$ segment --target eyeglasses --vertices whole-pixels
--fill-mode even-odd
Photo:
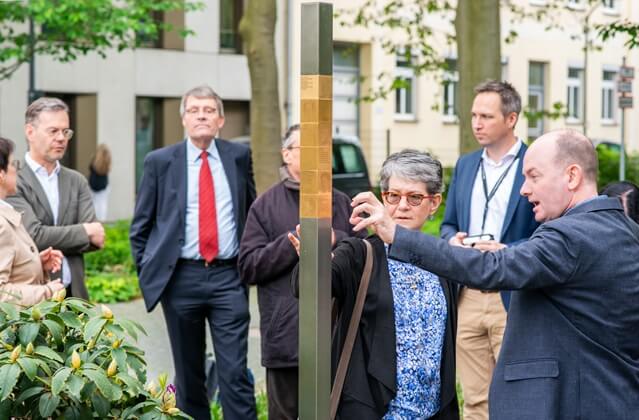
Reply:
[[[73,137],[74,133],[74,131],[70,129],[49,128],[45,130],[48,135],[48,136],[54,139],[58,139],[61,134],[65,140],[67,141],[69,140]]]
[[[426,195],[418,193],[412,193],[402,194],[395,192],[390,191],[386,191],[381,194],[388,204],[395,205],[400,202],[402,197],[406,197],[408,205],[415,207],[421,205],[424,199],[429,198],[435,197],[431,195]]]
[[[22,164],[20,160],[12,160],[10,163],[12,167],[14,167],[18,172],[21,169],[22,165]]]

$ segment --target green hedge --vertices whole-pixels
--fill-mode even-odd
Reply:
[[[86,283],[90,298],[93,302],[109,303],[129,301],[141,295],[128,237],[130,225],[130,221],[119,221],[112,224],[105,225],[106,240],[104,249],[85,254],[85,261]]]
[[[619,166],[620,154],[619,150],[602,144],[597,147],[599,167],[598,185],[600,189],[608,184],[619,180]],[[632,154],[626,154],[626,180],[639,185],[639,153],[634,153]]]

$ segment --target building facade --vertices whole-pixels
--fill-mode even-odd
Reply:
[[[183,39],[171,31],[135,50],[109,54],[106,59],[93,54],[66,64],[56,63],[46,57],[36,57],[36,89],[46,94],[61,97],[71,106],[72,128],[76,131],[64,163],[84,173],[98,143],[106,143],[113,152],[109,216],[112,220],[131,217],[144,156],[152,149],[180,141],[184,136],[178,109],[181,95],[189,88],[204,83],[211,85],[224,98],[226,121],[222,136],[226,138],[249,135],[250,77],[237,28],[245,0],[206,0],[204,10],[189,13],[173,12],[159,15],[158,19],[193,30],[195,35]],[[458,121],[456,54],[454,44],[436,41],[438,51],[447,61],[449,71],[416,76],[403,56],[390,55],[383,47],[383,41],[393,36],[380,29],[340,25],[340,17],[334,20],[333,91],[334,133],[359,136],[374,184],[381,164],[388,154],[409,147],[432,151],[447,166],[453,165],[459,155],[458,126],[471,121]],[[639,22],[639,3],[632,0],[604,0],[591,7],[586,0],[565,0],[565,8],[555,16],[556,28],[547,30],[547,23],[528,19],[516,21],[509,10],[502,10],[502,34],[517,31],[515,42],[502,44],[502,78],[513,83],[522,95],[524,107],[532,110],[551,109],[554,103],[562,103],[567,117],[529,120],[522,116],[515,132],[523,139],[534,138],[548,130],[565,126],[583,130],[587,120],[587,135],[596,141],[619,142],[621,135],[621,112],[617,105],[616,80],[624,55],[629,66],[639,66],[639,50],[627,51],[621,38],[605,42],[595,39],[586,57],[584,50],[584,22],[587,14],[591,25],[623,19]],[[283,128],[299,121],[300,23],[301,2],[297,0],[278,0],[278,21],[276,27],[276,44]],[[0,134],[16,141],[18,157],[26,151],[23,132],[24,114],[27,104],[28,66],[24,66],[9,80],[0,82]],[[405,85],[384,99],[368,102],[357,99],[396,76],[405,80]],[[639,150],[639,109],[626,110],[626,144],[629,151]],[[453,32],[449,20],[433,16],[428,23],[443,34]],[[355,8],[365,0],[334,0],[335,11]],[[514,0],[531,12],[546,5],[546,0]]]

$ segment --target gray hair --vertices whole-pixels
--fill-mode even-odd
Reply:
[[[474,90],[475,94],[486,93],[496,93],[500,96],[501,102],[501,110],[504,117],[506,117],[513,112],[519,115],[521,111],[521,97],[515,88],[509,83],[505,81],[488,80],[476,86]]]
[[[42,97],[29,104],[25,113],[25,124],[33,124],[39,119],[39,115],[44,112],[56,112],[63,111],[67,113],[67,116],[70,113],[69,108],[65,102],[58,98],[52,97]]]
[[[585,179],[593,183],[597,183],[598,165],[598,156],[592,142],[588,138],[578,131],[573,129],[560,129],[553,132],[556,136],[556,149],[555,162],[565,168],[572,164],[578,164],[582,169]]]
[[[294,124],[288,128],[282,141],[282,149],[286,149],[290,147],[293,143],[293,134],[301,129],[299,124]]]
[[[185,113],[186,109],[186,104],[188,97],[205,98],[211,98],[215,100],[218,108],[218,113],[220,117],[224,117],[224,112],[223,103],[221,98],[210,86],[206,85],[202,85],[191,89],[182,96],[180,105],[179,110],[181,116],[183,117]]]
[[[390,155],[383,163],[380,173],[380,186],[382,191],[388,191],[390,177],[395,176],[409,181],[418,182],[422,182],[426,185],[427,193],[430,194],[442,193],[444,189],[443,176],[443,169],[440,161],[432,157],[429,153],[411,149],[406,149]]]

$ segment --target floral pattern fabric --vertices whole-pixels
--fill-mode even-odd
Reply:
[[[447,317],[447,304],[438,276],[410,264],[388,258],[388,265],[394,302],[397,356],[397,395],[391,402],[384,420],[407,420],[426,419],[436,414],[440,407],[440,392],[441,384],[440,371],[442,351]]]

